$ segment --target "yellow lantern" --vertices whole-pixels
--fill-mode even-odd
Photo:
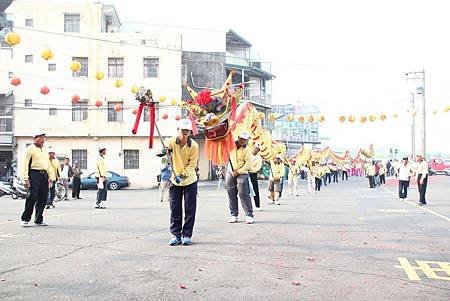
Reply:
[[[95,77],[97,80],[102,80],[104,77],[104,72],[101,71],[97,71]]]
[[[445,111],[446,113],[450,111],[450,106],[448,106],[444,109],[444,113]]]
[[[432,112],[433,115],[436,115],[438,112],[435,108]]]
[[[119,79],[117,79],[114,84],[115,86],[115,87],[119,88],[123,86],[123,80]]]
[[[171,105],[175,106],[176,104],[177,106],[177,100],[176,99],[172,99],[171,101]]]
[[[347,120],[351,123],[353,123],[355,120],[356,119],[355,116],[351,115],[349,116],[348,116]]]
[[[6,34],[4,40],[5,38],[5,42],[11,46],[14,46],[20,43],[21,40],[19,35],[17,33],[13,32],[10,32]]]
[[[275,114],[273,113],[269,113],[268,117],[269,121],[270,121],[274,122],[276,119]]]
[[[365,123],[367,121],[367,117],[363,115],[361,116],[360,117],[360,121],[361,123]]]
[[[130,90],[131,90],[132,93],[135,94],[138,92],[139,88],[135,85],[133,85]]]
[[[319,122],[322,123],[325,121],[325,118],[322,114],[318,119]]]
[[[398,117],[398,113],[394,113],[392,116],[394,119]]]
[[[288,122],[292,122],[294,119],[294,115],[292,114],[288,114],[286,118],[286,119]]]
[[[48,48],[47,48],[42,51],[41,56],[42,58],[48,61],[48,60],[53,59],[54,55],[52,51]]]
[[[159,98],[159,102],[163,103],[164,101],[165,103],[166,97],[167,96],[160,96]]]
[[[414,117],[417,115],[417,111],[415,109],[414,112],[413,110],[411,114],[413,118]]]
[[[372,122],[376,121],[377,117],[374,115],[370,115],[369,118],[370,122]]]
[[[304,116],[300,116],[299,115],[298,120],[300,123],[304,123],[306,119],[305,118]]]
[[[309,115],[311,116],[308,116],[308,122],[312,123],[312,121],[313,123],[315,119],[313,115]]]
[[[259,112],[258,114],[258,118],[259,120],[263,120],[265,116],[266,115],[262,112]]]
[[[382,113],[380,116],[380,120],[383,121],[385,121],[387,118],[386,114]]]
[[[70,68],[73,72],[77,72],[80,71],[81,67],[81,63],[79,61],[73,60],[71,63]]]
[[[344,116],[340,116],[339,119],[340,122],[342,123],[346,121],[346,117]]]

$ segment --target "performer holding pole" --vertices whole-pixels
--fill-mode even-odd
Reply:
[[[169,190],[171,217],[170,231],[173,236],[169,243],[170,246],[175,246],[180,244],[187,245],[192,244],[193,226],[194,228],[197,200],[197,178],[195,170],[198,161],[199,147],[197,143],[190,136],[192,129],[192,122],[188,119],[181,119],[177,125],[178,135],[171,138],[166,144],[168,158],[172,168],[171,186]],[[183,212],[182,200],[184,196],[184,224],[182,224],[183,218]],[[157,131],[159,132],[158,126]]]

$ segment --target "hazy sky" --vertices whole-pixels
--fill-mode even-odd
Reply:
[[[328,120],[321,128],[321,136],[331,138],[327,142],[333,147],[362,146],[372,143],[379,147],[394,147],[408,150],[410,121],[406,111],[409,107],[409,90],[405,78],[405,72],[422,69],[426,69],[426,96],[428,113],[437,108],[441,113],[428,117],[427,140],[428,150],[450,152],[450,144],[442,138],[450,132],[450,113],[443,113],[443,108],[450,105],[450,41],[449,36],[450,22],[448,1],[379,0],[375,1],[353,0],[334,0],[258,2],[254,1],[210,1],[202,0],[182,1],[176,0],[164,1],[106,0],[104,2],[114,4],[122,22],[142,22],[185,26],[219,30],[233,29],[252,43],[261,55],[262,60],[272,61],[272,71],[276,76],[273,85],[273,102],[277,104],[286,103],[318,104]],[[359,125],[340,124],[336,117],[342,114],[379,114],[383,112],[387,113],[400,112],[400,117],[396,120]]]

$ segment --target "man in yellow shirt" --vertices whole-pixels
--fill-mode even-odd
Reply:
[[[253,189],[255,194],[254,197],[255,207],[260,210],[260,199],[259,192],[258,177],[258,173],[262,166],[262,157],[259,155],[260,147],[259,145],[255,145],[255,146],[252,153],[251,160],[251,164],[249,172],[249,175]]]
[[[298,176],[299,170],[298,172],[298,167],[296,164],[295,160],[292,160],[290,163],[289,167],[288,180],[288,184],[289,196],[293,196],[294,194],[297,198],[299,196],[297,188],[298,184]]]
[[[177,125],[178,135],[170,139],[166,144],[169,161],[172,166],[171,184],[169,190],[171,217],[170,231],[173,236],[168,245],[175,246],[180,244],[189,245],[192,243],[192,238],[196,212],[197,200],[197,184],[198,180],[196,170],[199,153],[199,145],[190,137],[192,129],[192,122],[188,119],[181,119]],[[183,220],[183,195],[184,197],[184,224],[182,224]]]
[[[247,143],[250,136],[247,132],[244,131],[239,134],[238,140],[236,142],[236,149],[230,153],[230,159],[226,179],[226,187],[228,195],[231,215],[229,223],[236,223],[238,219],[239,208],[238,203],[238,195],[241,202],[242,206],[246,215],[246,223],[251,225],[254,221],[252,203],[250,196],[249,179],[249,171],[251,167],[251,151]]]
[[[101,202],[107,200],[107,187],[108,183],[106,178],[107,168],[105,157],[106,153],[106,148],[102,147],[100,148],[99,149],[99,156],[96,162],[96,169],[95,176],[97,181],[98,187],[96,202],[96,204],[95,208],[98,209],[104,209],[107,207],[101,206]]]
[[[417,168],[415,174],[418,186],[419,196],[419,200],[418,205],[426,205],[427,203],[425,199],[426,192],[428,179],[429,170],[428,169],[428,164],[426,160],[425,159],[423,154],[420,153],[416,155]]]
[[[24,212],[21,217],[21,225],[24,227],[28,227],[33,213],[33,209],[35,206],[35,216],[34,223],[38,226],[48,226],[43,220],[43,213],[46,206],[49,184],[50,184],[49,175],[49,165],[48,154],[43,149],[45,138],[45,132],[39,131],[33,137],[33,143],[26,148],[26,152],[23,158],[21,177],[23,179],[25,188],[30,190],[29,195],[26,200]]]
[[[282,191],[282,185],[281,181],[285,174],[285,169],[284,164],[281,163],[283,159],[282,155],[277,155],[277,156],[274,161],[275,162],[271,162],[271,172],[269,184],[270,199],[273,200],[268,204],[273,204],[280,205],[279,199]]]
[[[60,163],[58,159],[55,157],[55,153],[54,149],[49,148],[48,155],[49,153],[49,179],[51,180],[51,184],[49,194],[47,200],[47,204],[46,209],[55,208],[54,204],[53,203],[55,197],[55,193],[56,183],[60,177],[61,175]]]

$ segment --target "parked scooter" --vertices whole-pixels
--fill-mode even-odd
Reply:
[[[12,189],[10,184],[5,184],[4,182],[0,182],[0,197],[7,195],[13,195],[14,193],[14,191]]]
[[[29,191],[24,187],[24,183],[18,177],[14,177],[13,182],[11,189],[13,190],[13,194],[11,195],[13,199],[17,199],[20,198],[25,199],[28,197]]]

